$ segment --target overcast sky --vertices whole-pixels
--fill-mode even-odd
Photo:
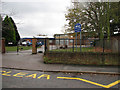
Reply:
[[[16,2],[19,0],[14,0],[14,2],[3,2],[4,0],[2,2],[2,12],[6,14],[10,14],[10,15],[17,24],[16,24],[21,37],[26,36],[36,36],[38,34],[46,34],[51,36],[52,35],[62,33],[61,30],[65,23],[67,23],[65,19],[65,14],[67,10],[67,7],[70,7],[71,3],[71,0],[40,0],[36,2],[33,2],[34,0],[31,2],[25,2],[21,0],[22,1]],[[9,13],[13,13],[11,14]]]
[[[12,17],[16,24],[21,37],[26,36],[35,36],[39,34],[45,34],[51,36],[55,34],[59,34],[63,33],[61,31],[63,28],[64,24],[68,23],[67,22],[65,18],[65,13],[67,13],[67,8],[71,6],[71,1],[73,0],[2,0],[2,12],[6,14],[7,14]],[[99,0],[79,0],[80,2],[97,1]],[[110,0],[113,1],[120,1],[118,0]]]

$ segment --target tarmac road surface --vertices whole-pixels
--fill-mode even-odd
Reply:
[[[2,88],[119,88],[120,79],[119,81],[118,79],[118,75],[111,75],[95,74],[90,74],[74,73],[64,73],[58,72],[60,73],[50,72],[46,72],[30,71],[21,70],[9,69],[3,69],[0,72],[1,77],[2,75]]]

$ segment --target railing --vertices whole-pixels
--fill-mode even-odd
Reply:
[[[109,53],[118,53],[119,51],[118,43],[119,41],[111,39],[110,40],[106,39],[80,39],[82,40],[78,39],[76,40],[74,39],[56,39],[52,40],[49,40],[49,51],[60,52],[94,52]],[[81,45],[80,43],[81,41]]]
[[[109,39],[111,40],[103,39],[80,39],[82,40],[78,39],[77,40],[73,39],[58,39],[50,40],[49,38],[49,49],[45,54],[45,62],[48,63],[55,63],[72,64],[89,65],[120,65],[120,64],[119,61],[120,63],[119,57],[120,59],[119,51],[120,53],[119,41],[116,39]],[[81,41],[81,45],[80,43]]]

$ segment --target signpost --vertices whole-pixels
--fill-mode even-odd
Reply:
[[[76,37],[76,52],[77,50],[77,32],[80,32],[80,53],[81,51],[81,24],[77,23],[76,25],[75,23],[74,31],[75,29]]]

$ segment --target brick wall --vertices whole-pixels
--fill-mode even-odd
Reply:
[[[120,56],[118,54],[114,54],[110,53],[104,54],[104,57],[102,53],[81,53],[77,52],[73,53],[69,52],[62,53],[64,52],[56,52],[58,53],[54,52],[47,52],[49,53],[45,53],[44,58],[44,62],[47,63],[51,63],[66,64],[72,64],[87,65],[120,65],[119,61],[120,62],[119,57],[120,59]]]

